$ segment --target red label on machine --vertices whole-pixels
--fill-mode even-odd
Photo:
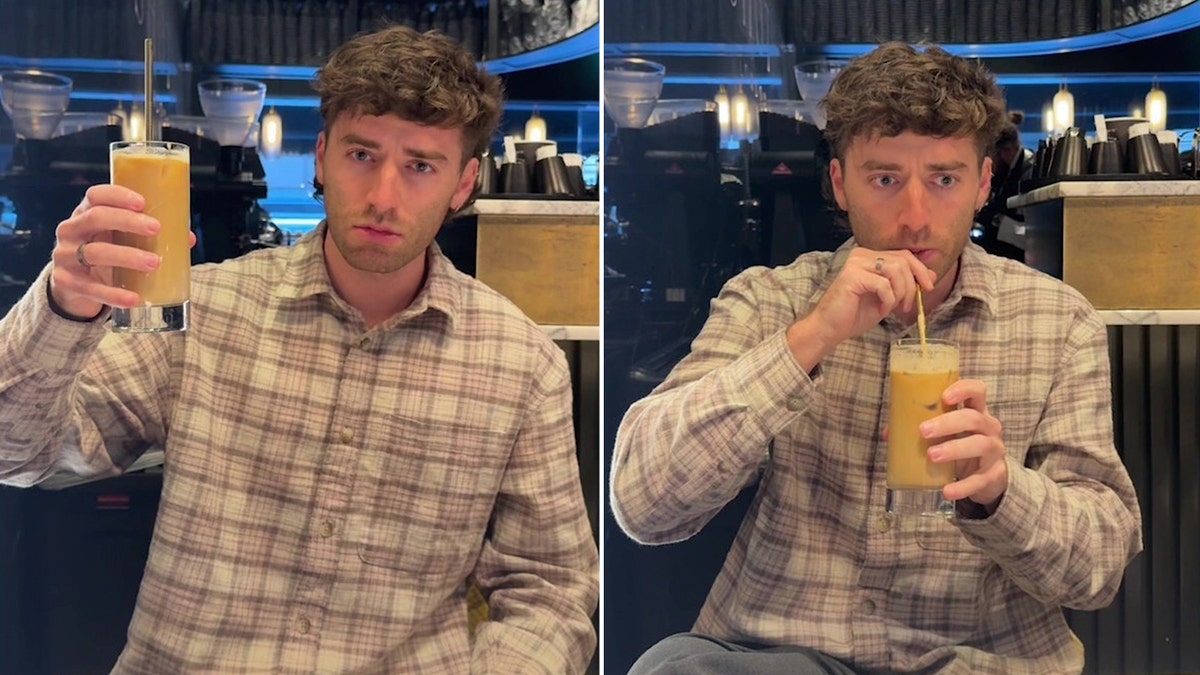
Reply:
[[[96,506],[97,510],[128,510],[131,505],[131,497],[127,494],[99,494],[96,499]]]
[[[664,172],[665,174],[670,175],[681,175],[685,173],[684,169],[677,163],[673,163],[668,165]]]
[[[791,169],[784,163],[780,162],[772,171],[772,175],[792,175],[793,173]]]

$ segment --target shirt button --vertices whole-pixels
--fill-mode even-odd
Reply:
[[[874,601],[869,599],[867,599],[862,602],[861,607],[862,612],[867,615],[873,615],[876,609],[876,605]]]
[[[360,340],[358,344],[359,348],[364,350],[369,348],[371,344],[371,338],[365,337]]]
[[[354,430],[348,427],[342,429],[340,433],[340,438],[342,443],[350,443],[354,438]]]
[[[879,517],[877,521],[877,528],[876,528],[879,533],[885,533],[889,531],[891,527],[891,520],[892,519],[885,515]]]
[[[305,635],[309,633],[311,629],[311,623],[308,618],[301,616],[296,623],[296,629],[300,634]]]
[[[333,523],[327,520],[322,522],[319,529],[320,535],[322,538],[326,538],[331,537],[334,531],[334,527]]]
[[[804,408],[804,404],[803,400],[798,397],[792,397],[787,400],[786,405],[787,409],[791,411],[798,411]]]

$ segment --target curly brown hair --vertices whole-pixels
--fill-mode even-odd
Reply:
[[[943,137],[973,137],[981,160],[991,148],[1002,130],[1009,123],[1003,95],[993,76],[982,64],[952,55],[937,46],[923,45],[923,51],[905,43],[889,42],[850,62],[836,78],[828,94],[820,103],[828,118],[824,132],[835,157],[844,161],[846,151],[854,138],[875,136],[892,137],[908,131],[924,136]]]
[[[503,104],[503,92],[499,78],[478,68],[471,52],[445,35],[432,30],[423,33],[401,25],[393,25],[372,33],[360,34],[337,48],[317,74],[313,85],[320,97],[320,112],[326,133],[341,114],[395,115],[421,125],[462,129],[465,153],[463,165],[472,157],[480,158],[487,149],[499,123]]]

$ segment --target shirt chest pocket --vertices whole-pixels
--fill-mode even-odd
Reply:
[[[481,546],[515,434],[510,432],[436,422],[401,419],[394,426],[394,440],[382,447],[365,449],[360,456],[349,531],[358,557],[366,564],[394,569],[417,575],[464,575],[472,569]]]
[[[1045,403],[1041,400],[1001,400],[988,403],[989,413],[1001,423],[1003,440],[1007,454],[1023,465],[1029,448],[1033,442]]]

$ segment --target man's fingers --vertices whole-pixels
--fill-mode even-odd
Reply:
[[[53,288],[57,296],[65,292],[75,297],[84,299],[104,305],[125,308],[132,308],[142,304],[140,296],[135,292],[118,288],[86,275],[66,273],[56,266],[53,281]]]
[[[84,203],[90,206],[107,206],[141,212],[145,206],[145,200],[140,194],[126,187],[109,184],[92,185],[85,193]]]

